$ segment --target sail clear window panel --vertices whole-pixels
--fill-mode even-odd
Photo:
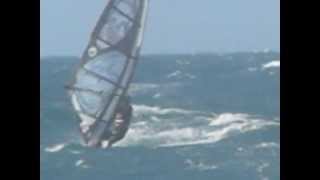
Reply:
[[[110,46],[102,41],[98,40],[96,40],[96,42],[95,42],[97,47],[99,50],[103,50],[109,48]]]
[[[88,91],[79,91],[75,90],[74,93],[81,110],[81,111],[90,115],[94,116],[101,111],[105,104],[109,99],[115,87],[114,85],[105,81],[100,80],[97,78],[87,73],[82,70],[78,73],[79,80],[76,82],[75,87],[83,88],[86,87],[91,90],[97,92],[102,92],[99,94]]]
[[[120,10],[127,15],[133,19],[134,19],[138,11],[140,3],[140,0],[117,0],[115,3],[115,4],[119,10]]]
[[[100,108],[102,99],[98,95],[88,92],[79,91],[75,91],[75,94],[78,102],[80,106],[81,112],[82,110],[85,114],[94,115],[98,110]]]
[[[87,69],[91,71],[116,83],[118,83],[121,73],[123,70],[125,66],[126,62],[126,56],[116,51],[111,51],[109,52],[98,56],[83,66]]]
[[[76,75],[76,81],[74,85],[74,86],[79,88],[88,89],[88,88],[98,92],[108,92],[113,90],[114,86],[110,83],[101,79],[98,78],[82,69],[80,69]]]
[[[117,44],[119,41],[123,39],[132,26],[133,24],[128,18],[120,14],[120,13],[113,9],[113,10],[110,11],[110,14],[106,20],[106,21],[104,25],[101,29],[99,34],[99,38],[112,44],[113,45]]]
[[[83,70],[79,70],[79,72],[77,75],[77,80],[74,86],[76,87],[83,88],[88,88],[94,91],[101,92],[101,94],[90,93],[86,93],[82,91],[74,91],[76,92],[76,96],[80,106],[84,112],[89,113],[92,115],[98,114],[104,106],[106,101],[107,102],[108,102],[115,87],[114,85],[110,83],[103,80],[98,79],[97,77],[93,76],[89,73],[88,73]]]

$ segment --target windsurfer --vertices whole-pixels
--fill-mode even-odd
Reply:
[[[103,136],[102,141],[108,140],[108,146],[106,147],[112,147],[113,144],[118,141],[122,139],[126,134],[129,128],[130,122],[132,115],[132,107],[130,101],[130,97],[128,96],[123,96],[119,102],[119,104],[116,111],[113,123],[110,128],[110,129],[105,132]],[[99,146],[102,146],[101,142]]]

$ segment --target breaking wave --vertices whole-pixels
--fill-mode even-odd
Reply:
[[[123,140],[116,144],[116,146],[132,146],[141,145],[154,147],[190,145],[201,144],[214,143],[235,135],[261,129],[270,126],[280,126],[280,122],[271,120],[267,120],[247,114],[239,113],[226,113],[218,114],[174,108],[166,108],[154,107],[143,105],[134,105],[135,112],[134,119],[126,137]]]

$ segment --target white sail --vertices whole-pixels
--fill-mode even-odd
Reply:
[[[114,113],[120,98],[126,93],[132,78],[139,56],[140,48],[142,44],[143,34],[146,19],[148,0],[110,0],[103,12],[92,34],[88,45],[82,56],[81,62],[73,76],[73,79],[67,87],[74,108],[77,113],[80,120],[80,130],[86,144],[95,146],[100,140],[103,133],[111,124],[113,119]]]

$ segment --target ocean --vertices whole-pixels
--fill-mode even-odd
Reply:
[[[82,145],[78,128],[78,122],[63,86],[70,79],[75,66],[80,62],[78,57],[41,57],[41,66],[40,91],[41,95],[40,110],[41,127],[40,150],[40,176],[42,180],[86,180],[90,179],[99,180],[201,180],[280,180],[280,53],[271,51],[261,52],[245,52],[218,54],[203,53],[199,54],[153,55],[141,55],[129,93],[132,97],[134,113],[131,126],[126,137],[111,149],[91,149]]]

